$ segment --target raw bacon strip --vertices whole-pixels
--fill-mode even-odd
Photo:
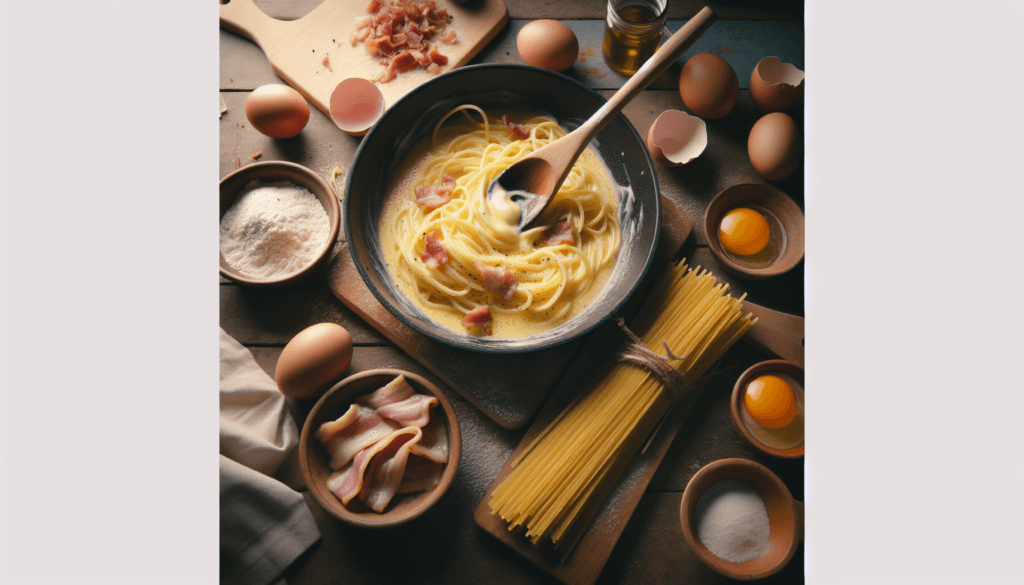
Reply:
[[[318,429],[315,434],[331,456],[329,466],[336,471],[347,463],[361,450],[370,446],[399,428],[396,424],[385,420],[375,411],[354,403],[343,416],[336,420],[324,423]]]
[[[573,229],[574,225],[571,220],[566,220],[549,226],[544,230],[534,246],[540,247],[574,243]]]
[[[364,406],[375,409],[379,409],[385,406],[403,401],[416,394],[415,390],[408,383],[402,374],[400,375],[391,382],[370,394],[357,397],[356,402]]]
[[[401,494],[413,492],[431,490],[439,483],[443,470],[443,465],[439,463],[419,457],[411,453],[406,466],[405,473],[399,486],[397,493]]]
[[[525,139],[529,138],[530,134],[526,131],[519,125],[510,121],[507,115],[502,115],[502,122],[506,127],[512,131],[514,135],[521,139]]]
[[[347,504],[362,489],[363,477],[373,445],[360,451],[349,464],[331,474],[327,481],[327,487],[343,504]]]
[[[421,255],[421,259],[428,268],[436,269],[447,262],[449,258],[446,248],[440,241],[441,234],[439,230],[435,230],[427,235],[425,239],[426,248],[425,253]]]
[[[484,264],[478,261],[474,261],[474,266],[481,275],[482,283],[484,287],[496,293],[506,300],[510,299],[515,293],[518,283],[512,272],[502,266],[492,267]]]
[[[397,423],[402,426],[409,426],[422,427],[430,421],[430,408],[439,402],[436,397],[415,393],[410,397],[400,402],[378,407],[377,412],[383,417]]]
[[[392,443],[396,443],[396,448],[405,447],[404,451],[408,452],[407,443],[411,440],[419,440],[423,433],[420,429],[411,427],[397,430],[372,445],[358,452],[349,464],[328,477],[327,487],[345,504],[362,491],[365,481],[366,472],[375,456],[389,447]]]
[[[461,325],[472,331],[475,328],[483,332],[484,335],[492,335],[491,325],[492,319],[489,307],[485,305],[472,309],[461,322]]]
[[[386,440],[388,443],[372,454],[370,463],[365,475],[365,486],[358,494],[361,501],[376,512],[382,513],[397,491],[404,475],[410,451],[410,445],[421,439],[422,431],[417,427],[408,427],[396,432]]]
[[[434,417],[422,428],[423,432],[423,437],[416,443],[411,446],[411,453],[438,463],[445,463],[448,459],[449,453],[448,436],[446,426],[440,417]]]

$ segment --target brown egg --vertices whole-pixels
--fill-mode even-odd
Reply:
[[[801,132],[792,118],[784,113],[777,112],[765,115],[756,122],[750,132],[748,140],[748,153],[752,164],[761,175],[770,180],[775,181],[785,179],[799,166],[803,153],[803,141]]]
[[[579,46],[578,39],[569,27],[562,22],[551,20],[537,20],[527,24],[522,28],[517,37],[517,48],[525,63],[529,65],[559,72],[566,70],[575,63],[579,52]]]
[[[268,84],[260,87],[253,91],[247,99],[245,105],[246,116],[256,130],[272,138],[281,139],[294,137],[305,127],[310,115],[309,106],[301,94],[289,86],[278,84]]]
[[[765,113],[774,112],[780,112],[788,109],[800,101],[803,96],[804,86],[804,73],[791,64],[783,64],[779,58],[773,56],[762,59],[753,70],[750,79],[750,89],[751,97],[758,109]]]
[[[351,335],[342,326],[332,323],[321,323],[306,328],[291,339],[282,352],[275,370],[275,380],[280,391],[287,396],[296,399],[303,399],[319,397],[335,383],[351,363],[353,348]]]
[[[721,118],[731,112],[737,102],[739,91],[738,77],[732,67],[722,58],[707,52],[692,56],[684,65],[679,80],[679,92],[684,103],[695,115],[709,119]]]

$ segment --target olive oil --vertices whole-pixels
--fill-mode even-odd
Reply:
[[[665,17],[665,2],[646,0],[617,0],[609,0],[603,44],[603,57],[609,67],[622,74],[632,75],[655,53],[660,46]]]

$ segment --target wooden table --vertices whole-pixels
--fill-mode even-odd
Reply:
[[[526,427],[510,430],[501,427],[368,325],[333,296],[322,273],[294,287],[277,290],[257,290],[220,279],[220,327],[252,351],[258,363],[271,375],[284,345],[299,331],[317,322],[337,322],[351,332],[356,348],[348,374],[388,366],[422,374],[444,390],[454,405],[463,435],[462,465],[450,491],[434,509],[409,526],[387,531],[357,530],[328,517],[307,493],[306,498],[320,529],[323,539],[288,569],[285,576],[289,584],[368,583],[479,583],[500,580],[507,585],[555,581],[474,524],[473,511],[525,432]],[[751,301],[776,310],[803,316],[803,265],[783,276],[760,282],[742,280],[723,272],[708,250],[702,225],[707,204],[722,189],[740,182],[769,183],[754,171],[746,155],[746,135],[759,116],[747,91],[751,69],[761,57],[775,55],[804,68],[802,4],[782,1],[769,7],[716,6],[720,20],[686,53],[714,52],[732,63],[740,79],[741,94],[735,111],[724,119],[708,121],[709,149],[696,162],[678,169],[657,168],[662,195],[681,205],[694,219],[694,229],[682,251],[692,265],[700,264],[728,283],[735,294],[746,293]],[[686,546],[679,522],[680,499],[688,480],[704,465],[724,457],[743,457],[760,462],[780,476],[798,501],[804,499],[803,462],[772,459],[746,445],[730,423],[728,398],[736,378],[748,366],[771,357],[740,343],[730,350],[698,400],[648,488],[599,579],[599,583],[717,583],[730,581],[706,568]],[[296,139],[272,140],[251,129],[244,115],[244,101],[252,90],[263,84],[280,83],[258,46],[231,33],[220,31],[220,92],[228,111],[220,117],[220,174],[227,175],[239,165],[253,164],[252,154],[263,153],[259,160],[285,160],[304,165],[330,181],[334,167],[340,168],[339,189],[360,140],[341,133],[325,115],[314,108],[307,127]],[[597,1],[533,2],[529,0],[505,0],[511,21],[472,63],[522,63],[514,44],[517,32],[529,21],[540,18],[564,19],[580,40],[580,58],[567,74],[608,98],[625,80],[604,65],[600,47],[605,3]],[[623,110],[642,136],[665,109],[685,110],[675,84],[679,63]],[[316,6],[319,0],[267,0],[256,3],[272,17],[298,19]],[[668,25],[673,30],[704,6],[701,2],[671,0]],[[765,583],[803,582],[803,546],[785,569]],[[793,177],[773,183],[803,205],[802,168]],[[288,401],[299,427],[313,403]],[[306,493],[298,473],[292,487]],[[789,113],[802,125],[804,116],[797,110]]]

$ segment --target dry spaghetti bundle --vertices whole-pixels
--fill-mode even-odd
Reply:
[[[647,369],[620,361],[594,386],[570,405],[511,463],[513,470],[494,490],[488,503],[493,513],[510,523],[509,530],[523,528],[534,545],[549,537],[558,549],[576,542],[626,466],[677,399],[664,383]],[[688,269],[684,260],[670,267],[657,286],[634,329],[648,351],[656,353],[683,376],[686,386],[695,383],[756,320],[742,311],[742,301],[727,294],[728,285],[720,284],[706,271]]]

